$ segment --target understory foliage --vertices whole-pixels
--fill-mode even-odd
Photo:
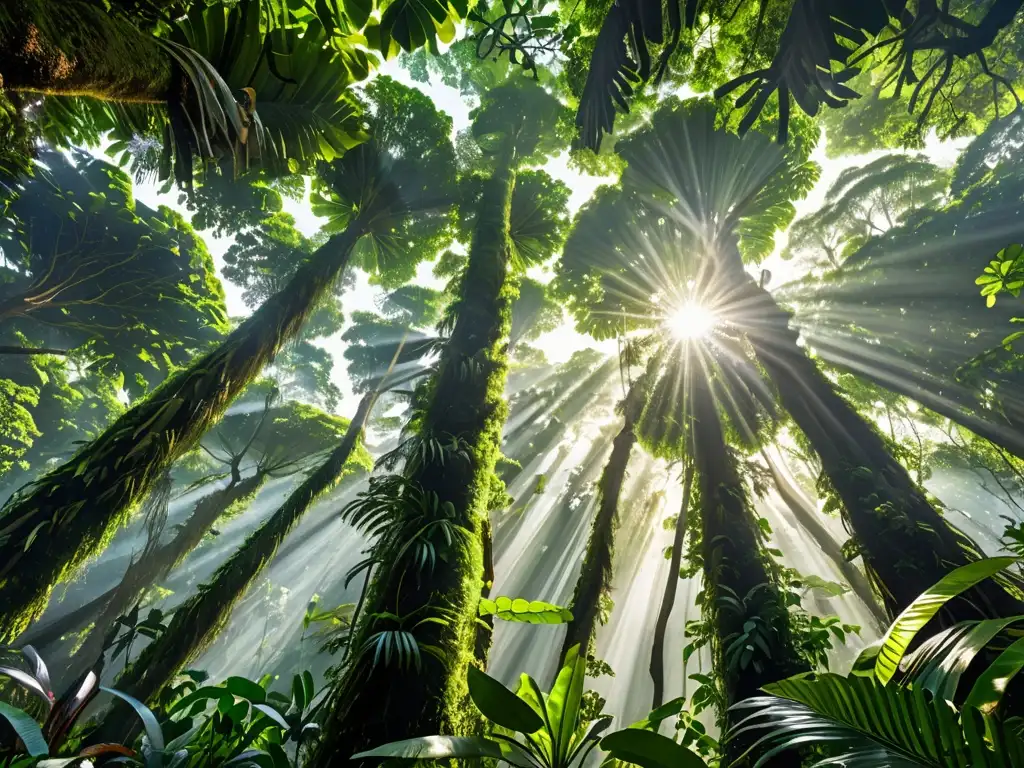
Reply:
[[[1021,720],[1024,522],[1024,172],[1024,14],[1015,0],[636,0],[501,0],[6,0],[0,13],[0,766],[54,768],[79,764],[267,768],[455,760],[539,768],[634,765],[649,768],[859,765],[1024,766]]]

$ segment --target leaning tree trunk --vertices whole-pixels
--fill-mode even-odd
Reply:
[[[683,546],[685,538],[694,471],[693,461],[687,461],[683,490],[683,497],[674,532],[669,571],[656,624],[649,669],[654,686],[652,710],[661,706],[664,702],[664,659],[668,622],[674,606],[680,574]]]
[[[9,501],[0,515],[0,643],[11,641],[43,612],[55,584],[74,576],[84,561],[100,552],[162,471],[188,450],[221,415],[236,396],[264,369],[284,343],[296,337],[310,311],[316,306],[348,263],[352,248],[364,231],[364,223],[357,217],[345,232],[331,238],[298,270],[285,288],[270,298],[215,349],[176,374],[76,454],[70,461],[39,479]]]
[[[891,618],[896,616],[921,593],[952,570],[973,560],[964,547],[971,542],[947,523],[888,450],[882,437],[835,389],[797,343],[797,333],[789,328],[790,315],[744,273],[737,286],[746,298],[743,312],[753,319],[746,331],[759,361],[776,386],[782,403],[817,452],[825,473],[843,502],[846,520],[864,557],[865,566]],[[931,631],[964,620],[1024,614],[1024,604],[989,579],[947,604]]]
[[[712,624],[715,640],[712,646],[715,671],[722,687],[727,708],[757,694],[761,686],[810,669],[796,651],[790,629],[788,610],[761,542],[753,511],[732,457],[727,448],[717,408],[708,382],[701,371],[689,377],[693,419],[694,456],[699,483],[701,520],[700,529],[705,594],[704,617]],[[757,737],[729,739],[725,746],[724,764],[730,764],[746,751]],[[752,621],[759,640],[751,636],[743,649],[727,660],[726,652],[746,631]],[[747,715],[727,710],[724,714],[730,728]]]
[[[817,510],[810,506],[796,491],[782,474],[766,452],[761,452],[772,474],[776,489],[803,529],[812,537],[819,548],[833,563],[846,580],[851,589],[859,598],[875,619],[876,629],[883,634],[889,623],[889,619],[879,602],[866,576],[856,565],[845,557],[839,544],[818,518]]]
[[[103,10],[101,4],[76,0],[4,0],[0,13],[0,89],[48,94],[85,96],[107,100],[165,103],[173,89],[174,73],[172,58],[156,39],[112,12]]]
[[[427,456],[421,464],[406,469],[408,487],[414,490],[428,510],[447,510],[448,519],[462,532],[448,544],[440,532],[432,538],[439,556],[420,571],[413,559],[414,547],[403,548],[426,522],[412,510],[387,537],[388,545],[375,551],[381,562],[367,595],[362,619],[350,643],[350,665],[331,693],[321,738],[311,766],[349,766],[351,754],[391,741],[438,733],[463,735],[476,729],[479,722],[467,697],[466,673],[474,657],[477,611],[484,573],[482,536],[507,407],[502,399],[507,369],[506,343],[516,286],[508,271],[512,246],[509,234],[511,200],[516,178],[514,141],[507,142],[482,193],[453,331],[444,351],[420,427],[420,440],[434,440],[448,456]],[[401,628],[413,632],[419,647],[438,649],[443,661],[421,649],[422,668],[379,661],[364,646],[375,632],[397,629],[382,616],[388,613],[408,618]],[[457,440],[466,454],[449,449]],[[415,504],[408,493],[402,497],[405,504]],[[423,618],[439,620],[416,625]]]
[[[205,536],[223,516],[239,512],[251,503],[268,477],[264,472],[259,473],[210,494],[198,501],[192,514],[171,541],[157,548],[130,565],[117,588],[107,601],[84,643],[68,660],[68,670],[64,679],[74,679],[87,670],[92,668],[103,653],[103,643],[107,632],[118,618],[127,612],[145,591],[162,580],[200,544]]]
[[[845,348],[826,339],[814,339],[814,347],[822,358],[830,364],[914,401],[1000,447],[1018,458],[1024,459],[1024,425],[1011,414],[993,410],[985,411],[979,402],[979,393],[954,382],[942,382],[924,372],[905,370],[895,363],[873,356],[869,357],[855,349]]]
[[[576,583],[571,609],[574,618],[569,622],[559,658],[564,658],[570,649],[578,645],[580,655],[588,656],[599,616],[602,597],[610,595],[613,572],[614,542],[619,500],[632,450],[637,440],[634,430],[636,420],[627,416],[621,429],[613,441],[613,448],[598,484],[599,504],[592,526],[580,573]],[[626,398],[627,402],[636,397],[633,391],[637,386],[635,382]]]
[[[376,393],[367,393],[362,399],[341,443],[315,471],[288,498],[277,511],[258,528],[193,596],[174,610],[173,617],[166,631],[144,649],[135,661],[115,682],[117,689],[145,702],[155,702],[160,691],[213,640],[229,619],[234,606],[272,561],[281,543],[315,501],[338,483],[361,437]],[[107,714],[99,730],[90,736],[91,743],[111,742],[125,743],[138,723],[127,704],[117,701]]]

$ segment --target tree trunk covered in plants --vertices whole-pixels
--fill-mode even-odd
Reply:
[[[54,585],[73,576],[85,560],[100,553],[165,468],[190,449],[242,390],[255,379],[283,345],[297,335],[307,317],[346,266],[353,247],[365,229],[358,218],[342,233],[331,238],[297,271],[285,289],[271,297],[213,351],[197,359],[189,368],[179,371],[64,464],[25,488],[7,503],[0,516],[0,643],[11,641],[43,612]]]
[[[740,287],[747,299],[744,312],[755,318],[747,332],[759,361],[776,386],[782,403],[818,454],[825,472],[843,503],[846,520],[860,548],[869,575],[890,616],[895,617],[921,593],[952,570],[975,559],[963,549],[970,541],[947,523],[888,450],[882,437],[835,389],[797,343],[797,333],[789,328],[789,313],[781,309],[767,292],[755,285],[744,273]],[[944,620],[928,625],[932,631],[956,621],[1016,615],[1024,612],[1024,604],[989,579],[947,604],[941,615]]]
[[[713,659],[727,708],[756,694],[763,685],[809,669],[795,649],[788,619],[789,614],[767,554],[762,546],[755,517],[742,482],[727,447],[710,384],[701,370],[689,378],[693,417],[694,456],[699,483],[701,524],[700,529],[705,595],[703,608],[705,619],[711,622],[714,634]],[[732,739],[726,745],[724,762],[729,765],[753,743],[754,739]],[[726,711],[724,715],[730,728],[746,714]]]
[[[683,497],[674,532],[669,571],[656,624],[649,670],[652,678],[654,689],[652,702],[652,710],[664,704],[664,657],[668,622],[674,606],[680,574],[683,546],[685,538],[694,472],[694,466],[692,460],[687,460],[683,489]]]
[[[236,514],[249,506],[268,477],[265,473],[259,473],[209,494],[198,501],[193,512],[171,541],[146,553],[130,565],[120,583],[107,602],[82,646],[69,660],[68,669],[65,679],[74,679],[94,665],[102,653],[104,637],[117,618],[127,613],[145,591],[162,580],[198,546],[206,535],[223,516]]]
[[[562,659],[572,647],[578,645],[580,654],[587,657],[598,621],[602,597],[610,597],[613,570],[614,542],[618,505],[632,450],[637,440],[634,430],[636,420],[643,406],[647,377],[642,377],[631,385],[624,401],[624,424],[614,439],[611,453],[598,483],[599,501],[575,590],[571,608],[574,617],[568,624],[560,655]]]
[[[363,396],[341,442],[328,457],[234,553],[194,595],[175,609],[167,630],[145,648],[136,660],[116,681],[116,688],[145,702],[154,703],[162,689],[214,639],[227,622],[234,607],[273,559],[281,543],[315,501],[338,483],[353,452],[359,443],[376,394],[372,392]],[[125,723],[138,724],[127,705],[118,700],[105,718],[100,731],[90,736],[94,743],[109,741],[121,743],[126,734]]]
[[[801,497],[782,474],[767,454],[762,453],[772,474],[776,489],[803,529],[809,533],[823,553],[832,561],[841,573],[854,593],[858,596],[874,617],[877,631],[883,632],[889,624],[889,620],[865,575],[855,564],[844,557],[841,546],[817,518],[818,512]]]
[[[482,531],[481,536],[483,560],[481,599],[489,599],[494,580],[493,533],[490,521],[486,518],[482,523]],[[477,626],[475,635],[474,648],[474,657],[480,666],[485,666],[493,637],[494,615],[487,615],[479,620],[483,623]]]
[[[508,271],[512,247],[509,234],[511,200],[516,178],[514,141],[508,140],[496,160],[495,171],[484,186],[457,308],[457,318],[429,393],[417,439],[450,446],[457,439],[467,455],[445,449],[446,456],[430,456],[407,472],[407,487],[416,490],[428,510],[448,510],[451,522],[464,531],[448,544],[439,532],[432,540],[438,555],[433,564],[419,568],[409,548],[402,550],[424,524],[413,509],[409,494],[402,496],[407,521],[395,536],[387,537],[394,549],[375,552],[381,562],[368,592],[362,619],[351,642],[350,665],[332,692],[320,743],[310,765],[349,766],[351,754],[391,741],[429,734],[465,734],[478,728],[478,716],[467,698],[466,669],[474,660],[477,608],[481,592],[483,567],[482,536],[507,407],[503,398],[507,367],[506,343],[516,286]],[[375,632],[396,630],[396,622],[383,616],[386,612],[401,617],[403,629],[412,632],[421,650],[422,667],[400,666],[393,658],[390,664],[363,649]],[[443,662],[422,648],[437,648]]]
[[[5,0],[0,10],[0,88],[49,94],[87,96],[107,100],[143,102],[167,102],[175,77],[172,59],[154,37],[139,30],[126,20],[102,8],[102,4],[72,0]]]
[[[867,359],[855,350],[845,349],[824,339],[815,338],[814,345],[816,352],[830,364],[907,398],[967,429],[1019,458],[1024,459],[1024,425],[1016,413],[984,409],[979,402],[979,393],[960,384],[941,382],[922,372],[908,370],[904,367],[876,356]]]

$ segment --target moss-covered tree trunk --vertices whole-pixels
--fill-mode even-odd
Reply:
[[[867,578],[857,565],[850,561],[843,555],[841,546],[819,520],[817,510],[807,504],[779,471],[769,456],[765,452],[764,457],[772,474],[776,489],[801,526],[812,538],[825,555],[830,559],[846,580],[851,589],[861,600],[874,617],[877,631],[881,634],[888,627],[889,620]]]
[[[748,299],[745,311],[755,320],[747,331],[759,361],[777,388],[781,401],[820,457],[823,469],[843,503],[845,518],[858,544],[867,569],[889,615],[894,618],[921,593],[953,569],[973,559],[964,549],[965,537],[950,526],[888,450],[882,437],[835,389],[797,343],[797,333],[789,327],[790,315],[776,304],[773,298],[745,275],[742,287]],[[989,579],[948,604],[932,629],[958,621],[1014,615],[1024,612],[1024,604]]]
[[[610,597],[613,568],[615,531],[618,521],[618,505],[632,450],[637,440],[634,430],[639,409],[630,406],[639,396],[635,390],[642,385],[638,379],[631,387],[626,397],[626,415],[623,426],[614,439],[611,453],[598,483],[599,503],[592,525],[579,576],[576,583],[571,609],[573,617],[568,624],[560,655],[562,659],[571,648],[578,645],[581,654],[588,655],[599,618],[602,598]]]
[[[189,518],[171,541],[147,553],[130,565],[120,583],[105,605],[84,643],[69,660],[68,669],[65,679],[73,679],[94,666],[102,653],[105,635],[119,617],[126,613],[145,591],[162,580],[198,546],[222,516],[240,512],[251,503],[268,477],[264,472],[258,472],[248,478],[235,482],[200,499]]]
[[[467,698],[466,669],[473,659],[483,567],[482,536],[507,407],[502,399],[507,369],[506,343],[516,288],[509,271],[511,244],[509,233],[511,200],[516,178],[514,141],[507,138],[490,179],[485,183],[457,307],[457,319],[429,393],[418,439],[443,446],[444,457],[428,450],[426,460],[407,471],[406,521],[397,533],[388,536],[389,549],[376,552],[380,559],[351,648],[349,666],[331,694],[319,744],[311,766],[349,766],[351,754],[391,741],[430,734],[464,734],[477,728],[477,716]],[[400,625],[383,614],[401,616],[401,628],[412,633],[420,649],[422,666],[378,659],[364,647],[377,632],[396,631]],[[405,547],[433,516],[443,514],[464,532],[449,543],[439,529],[431,538],[438,557],[428,566],[415,559],[416,547]],[[466,454],[449,449],[455,440]]]
[[[43,612],[54,585],[75,575],[82,563],[102,550],[163,470],[187,451],[222,414],[235,397],[264,369],[284,343],[296,337],[310,311],[316,307],[348,263],[352,248],[364,231],[363,222],[357,217],[345,232],[331,238],[297,271],[285,289],[271,297],[216,348],[168,380],[64,464],[21,491],[0,512],[0,643],[11,641]]]
[[[214,639],[227,622],[234,607],[273,559],[280,544],[318,498],[337,484],[343,475],[346,466],[361,437],[376,393],[366,393],[341,442],[328,457],[235,552],[193,596],[176,608],[167,630],[156,640],[146,647],[133,664],[116,681],[116,688],[143,701],[153,703],[162,689]],[[136,724],[128,705],[116,702],[105,718],[100,730],[89,737],[95,743],[113,741],[119,743],[128,734],[126,723]]]
[[[694,470],[693,462],[688,460],[683,485],[683,497],[674,531],[669,570],[656,624],[649,669],[654,686],[652,710],[664,704],[664,659],[668,622],[674,606],[678,585],[689,510]]]
[[[4,0],[0,12],[0,89],[63,95],[79,95],[110,100],[144,102],[165,102],[171,94],[175,77],[172,59],[153,36],[139,30],[123,18],[102,8],[102,4],[77,0]]]
[[[990,409],[979,403],[981,393],[958,384],[942,386],[942,382],[924,371],[908,370],[902,362],[882,360],[873,357],[859,365],[854,363],[864,358],[856,352],[831,343],[826,339],[815,339],[815,350],[830,364],[914,401],[1000,447],[1019,458],[1024,459],[1024,426],[1019,409],[1014,407],[1011,399]]]
[[[788,619],[788,610],[759,537],[758,526],[746,492],[726,443],[710,384],[702,373],[690,377],[694,450],[700,497],[700,531],[705,593],[704,616],[712,623],[715,639],[713,646],[714,667],[724,694],[726,708],[755,695],[763,685],[809,669],[795,649]],[[729,764],[747,749],[754,739],[731,739],[725,747],[725,764]],[[726,722],[730,728],[746,714],[725,711]]]

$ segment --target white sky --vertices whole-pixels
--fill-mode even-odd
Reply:
[[[475,105],[461,95],[458,90],[435,82],[429,84],[414,82],[395,59],[384,64],[379,71],[430,96],[438,109],[448,114],[453,119],[453,134],[470,126],[469,114]],[[807,197],[796,204],[797,217],[813,212],[822,204],[826,191],[842,170],[855,165],[863,165],[886,153],[882,150],[859,156],[850,156],[834,159],[825,156],[825,141],[821,141],[812,156],[822,169],[820,180]],[[616,348],[614,341],[597,342],[576,332],[569,321],[560,327],[543,335],[530,345],[540,348],[551,362],[564,362],[577,350],[588,345],[613,354]],[[569,209],[572,216],[589,199],[597,187],[611,180],[581,173],[568,167],[568,153],[563,153],[550,159],[543,167],[551,176],[564,182],[570,189]],[[352,393],[345,368],[344,350],[347,345],[339,338],[344,329],[338,335],[317,341],[334,356],[333,379],[343,394],[337,410],[342,416],[354,411],[358,398]],[[377,311],[373,301],[381,290],[370,285],[365,274],[357,271],[355,286],[344,295],[341,303],[347,318],[355,311]],[[941,142],[931,135],[923,152],[934,162],[941,165],[951,165],[968,140]],[[779,286],[796,277],[794,265],[781,259],[779,254],[787,239],[783,235],[777,238],[775,252],[761,265],[773,272],[772,285]],[[284,209],[295,217],[297,228],[309,237],[319,230],[322,222],[313,215],[307,202],[284,199]],[[167,194],[159,194],[154,183],[135,185],[135,198],[153,207],[162,204],[179,210],[176,189]],[[234,317],[247,315],[250,311],[241,299],[242,289],[222,277],[229,314]],[[202,232],[219,272],[223,269],[223,255],[231,243],[231,239],[214,237],[211,232]],[[416,282],[436,288],[441,286],[431,273],[433,263],[420,264]],[[543,281],[551,274],[549,268],[533,268],[530,275]]]

